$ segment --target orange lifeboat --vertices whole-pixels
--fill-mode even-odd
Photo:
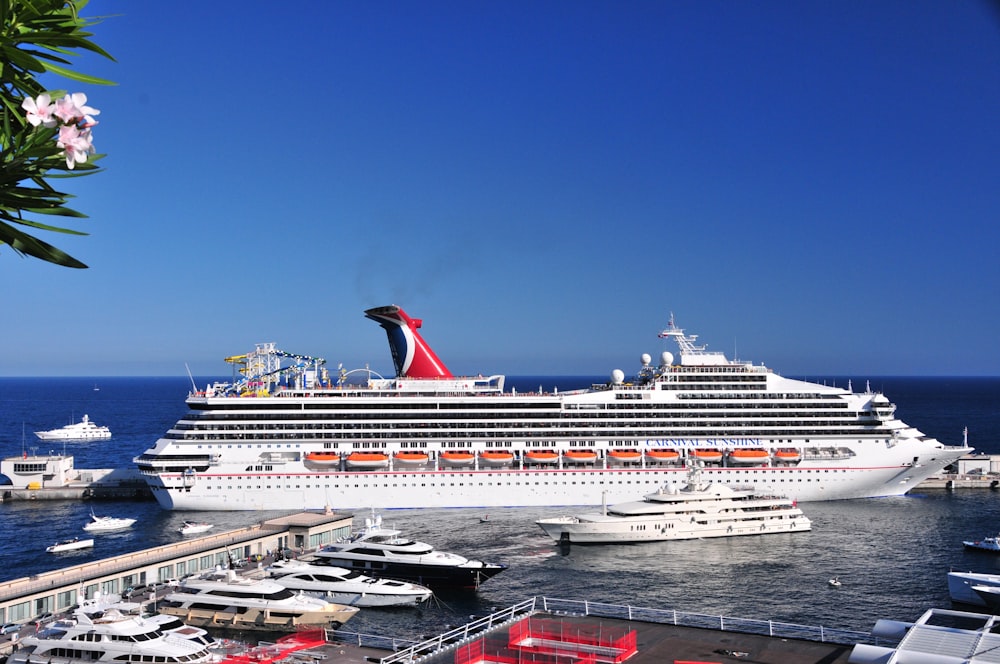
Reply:
[[[652,449],[645,452],[647,460],[651,462],[662,463],[672,463],[678,461],[681,455],[676,450],[668,449]]]
[[[340,454],[336,452],[311,452],[306,454],[305,459],[307,463],[317,466],[330,466],[339,465],[340,459]]]
[[[801,460],[801,455],[798,450],[791,448],[783,448],[775,451],[774,456],[775,460],[779,462],[790,463],[794,463]]]
[[[472,452],[466,451],[445,451],[440,454],[440,460],[443,465],[454,466],[467,466],[473,464],[475,456]]]
[[[716,449],[694,449],[689,453],[692,457],[698,460],[706,462],[721,462],[723,456],[722,452]]]
[[[393,455],[394,464],[398,466],[414,466],[426,464],[429,457],[427,453],[419,451],[405,450],[397,452]]]
[[[762,449],[738,449],[730,452],[729,457],[730,463],[739,464],[753,464],[758,465],[767,463],[770,457],[767,451]]]
[[[550,464],[557,463],[559,456],[555,451],[549,450],[533,450],[525,453],[525,458],[528,463]]]
[[[636,463],[641,461],[642,455],[638,450],[630,449],[613,449],[608,452],[608,457],[610,461],[618,463]]]
[[[597,453],[592,450],[576,450],[572,449],[564,452],[563,454],[565,462],[574,463],[583,463],[590,464],[595,463],[598,457]]]
[[[346,458],[346,464],[349,469],[374,469],[386,467],[388,464],[388,455],[384,453],[378,452],[371,453],[367,452],[353,452]]]
[[[492,451],[483,451],[479,453],[480,464],[484,466],[505,466],[512,463],[514,456],[511,452],[503,450],[496,450]]]

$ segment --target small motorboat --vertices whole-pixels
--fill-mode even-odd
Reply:
[[[91,521],[82,528],[89,532],[111,532],[130,528],[136,521],[136,519],[130,518],[118,518],[107,516],[98,517],[91,511]]]
[[[195,522],[185,521],[182,526],[178,531],[181,534],[187,536],[202,533],[207,531],[214,527],[214,524],[203,522]]]
[[[832,587],[841,587],[841,583],[837,577],[833,577],[828,581],[828,585]]]
[[[94,545],[94,539],[87,539],[73,538],[58,542],[46,548],[46,552],[53,553],[57,553],[82,549],[87,548],[92,548]]]
[[[967,548],[976,550],[1000,553],[1000,535],[996,536],[983,538],[982,540],[963,541],[963,545]]]

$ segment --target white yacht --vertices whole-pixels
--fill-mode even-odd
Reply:
[[[135,462],[162,508],[184,510],[322,509],[328,503],[347,509],[597,505],[603,500],[621,502],[666,485],[683,486],[689,465],[705,462],[705,475],[718,485],[755,485],[759,491],[807,501],[902,495],[972,450],[966,444],[946,446],[900,420],[889,398],[866,387],[863,391],[783,377],[763,365],[728,359],[723,353],[710,351],[670,321],[657,344],[676,343],[681,354],[641,354],[639,371],[631,377],[615,368],[608,381],[572,390],[506,390],[504,375],[454,376],[417,331],[423,323],[394,305],[366,310],[365,315],[385,329],[397,375],[388,379],[367,368],[330,375],[324,359],[283,351],[271,343],[259,344],[252,352],[227,358],[239,379],[213,384],[188,396],[189,411]]]
[[[536,522],[547,535],[557,542],[569,544],[623,543],[757,535],[806,531],[811,530],[811,522],[794,502],[785,497],[758,494],[752,489],[737,489],[704,481],[698,467],[690,470],[687,486],[679,490],[671,487],[648,495],[642,500],[606,506],[599,512],[542,519]]]
[[[39,439],[47,441],[108,440],[112,435],[108,426],[99,426],[90,421],[89,416],[85,413],[80,423],[72,423],[60,428],[46,431],[38,431],[34,433]]]
[[[164,629],[160,621],[128,614],[95,601],[88,601],[75,611],[71,618],[65,618],[43,625],[38,631],[19,640],[17,649],[8,658],[8,664],[92,664],[106,662],[112,664],[154,662],[166,664],[200,664],[216,661],[207,643],[201,640],[188,638]]]
[[[137,519],[131,518],[119,518],[107,516],[98,516],[91,512],[91,521],[86,524],[82,529],[88,532],[113,532],[127,529],[136,523]]]
[[[358,608],[339,604],[287,589],[271,580],[257,580],[239,576],[233,570],[219,570],[186,579],[157,605],[157,610],[163,614],[175,616],[193,626],[279,632],[292,632],[307,628],[337,629],[358,612]]]
[[[313,565],[299,559],[277,562],[266,570],[272,580],[287,588],[300,591],[335,602],[362,608],[417,605],[429,599],[433,593],[429,588],[412,583],[391,579],[381,579],[365,575],[360,572],[323,564],[324,559],[312,557]]]
[[[300,561],[314,565],[339,567],[358,571],[375,577],[402,580],[422,585],[436,591],[473,590],[494,576],[507,569],[507,565],[468,559],[460,555],[436,550],[432,545],[404,537],[399,530],[383,528],[381,514],[366,519],[364,528],[348,538],[327,545],[315,552],[298,557]]]

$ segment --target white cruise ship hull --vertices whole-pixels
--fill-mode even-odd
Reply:
[[[895,418],[895,408],[884,395],[783,378],[761,365],[730,361],[693,344],[691,337],[671,326],[659,336],[674,338],[682,350],[679,364],[665,351],[658,366],[645,355],[638,375],[627,381],[617,369],[608,383],[558,394],[504,391],[504,376],[453,377],[415,331],[421,324],[394,306],[365,312],[386,329],[397,368],[396,379],[371,378],[361,385],[328,378],[320,359],[288,354],[262,343],[253,353],[232,358],[246,378],[231,384],[218,384],[188,396],[189,414],[135,461],[162,507],[181,510],[382,509],[428,507],[576,506],[623,500],[665,486],[684,484],[688,467],[703,463],[710,482],[745,486],[802,502],[902,495],[972,450],[966,446],[946,446]],[[383,468],[357,468],[351,457],[385,459]],[[420,457],[421,464],[397,463],[397,458]]]

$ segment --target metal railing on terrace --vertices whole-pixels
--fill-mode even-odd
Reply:
[[[529,615],[540,612],[556,615],[600,617],[685,627],[702,628],[773,637],[849,645],[860,643],[874,645],[897,644],[874,637],[871,633],[814,626],[808,626],[777,622],[690,613],[667,609],[658,609],[585,601],[535,597],[419,643],[404,640],[345,632],[341,630],[327,634],[331,640],[374,648],[395,650],[393,654],[379,660],[380,664],[390,664],[419,661],[423,657],[473,641],[491,630],[511,624]]]

